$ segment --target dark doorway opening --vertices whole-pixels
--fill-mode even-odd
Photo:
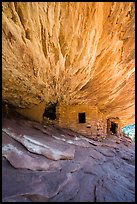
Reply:
[[[55,120],[56,118],[56,107],[57,103],[49,103],[49,104],[45,109],[44,114],[43,112],[43,117],[46,117],[52,120]]]
[[[111,126],[110,131],[112,131],[113,134],[116,134],[117,132],[117,124],[113,122],[111,122]]]
[[[85,123],[86,121],[85,113],[80,113],[78,114],[79,122],[80,123]]]

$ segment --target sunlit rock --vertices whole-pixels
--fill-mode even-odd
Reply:
[[[118,117],[121,121],[122,126],[134,123],[134,87],[135,73],[134,50],[135,24],[134,15],[135,11],[133,2],[75,2],[3,2],[2,7],[2,95],[4,100],[16,107],[19,112],[32,119],[42,121],[42,117],[46,107],[49,102],[68,105],[81,104],[87,105],[87,108],[93,106],[107,119],[113,117]]]

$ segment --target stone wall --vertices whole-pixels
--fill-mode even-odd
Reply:
[[[108,134],[112,134],[112,131],[110,130],[111,126],[111,122],[115,123],[115,125],[116,123],[118,127],[116,129],[117,134],[120,134],[121,132],[121,126],[122,128],[121,122],[119,118],[108,118],[107,121],[107,132]]]
[[[98,139],[106,137],[107,134],[111,134],[112,133],[110,130],[111,126],[111,122],[115,122],[118,126],[117,130],[117,134],[121,133],[121,123],[119,118],[109,118],[107,119],[104,114],[100,112],[96,106],[90,106],[85,104],[73,105],[67,105],[63,103],[61,103],[57,105],[56,110],[56,121],[52,120],[50,120],[52,125],[52,122],[60,126],[61,127],[68,128],[92,138],[96,138]],[[24,116],[32,120],[40,122],[44,121],[43,115],[46,106],[45,103],[41,103],[41,104],[30,107],[26,109],[17,109],[15,110]],[[85,119],[86,119],[85,123],[79,123],[79,113],[85,113]]]
[[[80,133],[88,135],[90,137],[99,136],[99,137],[103,135],[105,136],[107,133],[107,121],[104,115],[99,111],[97,107],[93,106],[83,105],[69,105],[59,104],[56,111],[57,113],[57,118],[59,126],[69,128]],[[84,123],[79,123],[79,118],[78,114],[84,112],[86,116],[86,122]]]

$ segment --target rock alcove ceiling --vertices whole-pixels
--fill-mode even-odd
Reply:
[[[135,68],[134,51],[135,43],[134,39],[135,35],[134,2],[70,2],[8,2],[2,2],[2,96],[4,100],[16,107],[26,108],[43,103],[62,101],[68,104],[82,104],[95,105],[107,117],[119,117],[123,125],[127,125],[134,122],[134,100]]]

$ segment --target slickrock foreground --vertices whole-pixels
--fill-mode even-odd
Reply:
[[[3,175],[2,188],[2,192],[3,202],[34,202],[38,201],[49,202],[63,202],[67,201],[74,202],[78,201],[101,202],[135,202],[135,147],[134,143],[124,137],[119,138],[118,136],[110,135],[101,142],[92,140],[70,130],[64,129],[51,125],[46,125],[32,121],[27,120],[21,117],[12,117],[3,117],[2,128],[2,151],[3,155],[2,164]]]

